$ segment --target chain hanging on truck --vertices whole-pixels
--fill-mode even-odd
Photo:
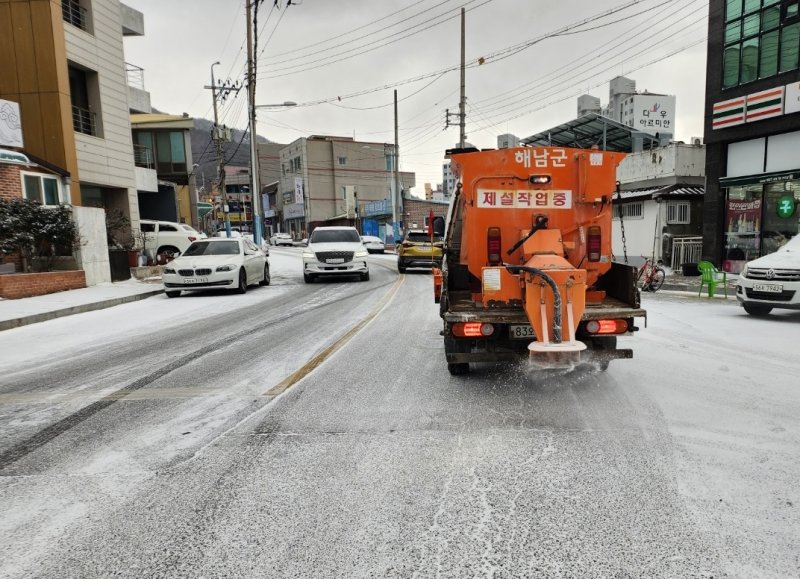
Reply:
[[[620,183],[621,182],[617,181],[616,186],[617,199],[618,199],[619,218],[621,231],[621,238],[623,247],[624,263],[629,264],[628,260],[626,242],[625,230],[624,226],[622,198],[621,196]],[[612,204],[612,212],[613,210],[613,202]]]

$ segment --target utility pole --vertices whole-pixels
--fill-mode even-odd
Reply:
[[[460,103],[459,107],[460,125],[460,134],[459,145],[462,150],[465,146],[465,60],[465,8],[461,7],[461,56],[460,79]]]
[[[254,37],[253,4],[257,13],[258,8],[257,4],[259,0],[247,0],[246,5],[247,35],[248,98],[251,166],[251,202],[255,244],[260,248],[262,241],[262,223],[260,207],[260,181],[258,157],[257,142],[256,115],[255,95],[256,91],[256,69],[254,48],[253,43]]]
[[[238,92],[240,87],[226,82],[224,85],[217,86],[214,76],[214,66],[219,65],[219,60],[211,65],[211,85],[203,88],[211,89],[212,93],[214,120],[214,125],[212,128],[212,139],[215,145],[217,166],[217,179],[224,216],[226,232],[229,238],[231,235],[231,230],[229,216],[227,209],[227,196],[225,190],[224,153],[223,148],[223,144],[230,141],[230,133],[227,127],[220,127],[218,117],[218,100],[225,100],[232,91]]]
[[[397,91],[395,88],[394,93],[394,161],[393,165],[394,173],[394,197],[392,205],[393,209],[393,236],[396,244],[399,238],[399,230],[398,217],[402,220],[402,194],[400,190],[399,165],[398,125],[398,110]]]

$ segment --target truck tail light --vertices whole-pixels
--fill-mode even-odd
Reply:
[[[585,328],[588,333],[593,334],[622,334],[627,332],[629,328],[627,320],[623,319],[604,319],[602,320],[591,320],[586,323]]]
[[[588,230],[587,242],[588,262],[599,262],[601,257],[601,228],[598,226],[590,226]]]
[[[495,329],[492,323],[472,322],[460,322],[452,325],[451,330],[453,335],[457,337],[468,338],[479,338],[488,337],[494,334]]]
[[[499,227],[489,227],[487,235],[487,252],[489,265],[499,265],[502,263],[501,250],[501,231]]]

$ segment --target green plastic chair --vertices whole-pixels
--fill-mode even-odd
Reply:
[[[698,297],[701,294],[703,286],[707,286],[708,295],[711,299],[714,297],[717,285],[722,284],[727,299],[727,276],[726,272],[718,270],[711,262],[705,261],[699,261],[697,267],[701,274],[701,283]]]

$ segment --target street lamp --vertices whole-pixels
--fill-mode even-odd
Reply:
[[[277,108],[297,106],[297,103],[292,101],[285,101],[284,103],[276,104],[253,105],[251,110],[250,121],[251,159],[251,188],[252,210],[254,237],[254,242],[260,247],[262,239],[261,197],[259,168],[257,148],[256,115],[256,110],[260,108]]]

